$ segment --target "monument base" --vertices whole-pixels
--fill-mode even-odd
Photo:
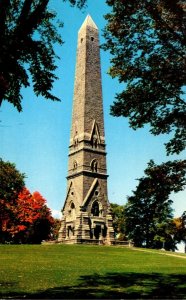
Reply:
[[[88,216],[86,212],[82,212],[77,218],[73,220],[69,218],[69,219],[64,217],[61,222],[61,227],[59,231],[58,239],[58,243],[73,244],[88,244],[107,245],[111,245],[115,243],[114,232],[112,224],[113,223],[111,214],[106,216],[107,217],[102,217]]]

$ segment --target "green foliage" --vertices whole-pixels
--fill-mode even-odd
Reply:
[[[54,43],[63,44],[62,39],[58,32],[59,27],[64,25],[56,19],[56,12],[49,9],[50,0],[0,0],[0,43],[1,47],[0,52],[0,105],[4,99],[12,103],[20,112],[22,109],[21,100],[22,102],[21,88],[30,86],[30,78],[32,79],[33,87],[36,96],[41,95],[47,99],[56,100],[60,100],[52,94],[51,91],[54,80],[58,78],[55,74],[56,66],[55,60],[58,58],[55,53],[54,48]],[[68,0],[72,5],[76,5],[81,9],[87,0]]]
[[[66,1],[70,2],[70,3],[73,7],[75,4],[78,8],[82,9],[85,5],[87,1],[88,0],[63,0],[65,3]]]
[[[120,83],[125,83],[126,87],[122,92],[116,95],[116,100],[111,108],[111,114],[115,116],[121,116],[128,117],[130,126],[134,129],[140,128],[147,124],[151,126],[150,132],[155,135],[172,133],[171,139],[166,145],[167,154],[178,153],[185,148],[186,108],[183,93],[183,88],[186,79],[185,68],[185,61],[184,57],[186,48],[184,13],[184,4],[180,1],[154,0],[150,1],[142,0],[107,0],[106,2],[112,9],[111,13],[106,15],[107,24],[104,31],[104,35],[106,42],[103,46],[104,50],[109,50],[112,56],[111,62],[110,75],[118,78]]]
[[[16,204],[16,200],[17,200],[19,194],[23,188],[25,184],[24,182],[25,176],[25,174],[20,173],[16,168],[15,164],[8,162],[4,162],[1,158],[0,161],[0,242],[7,239],[9,235],[8,232],[4,232],[3,229],[4,222],[8,219],[13,219],[14,215],[12,209]]]
[[[125,221],[124,214],[124,206],[113,203],[110,203],[110,206],[113,219],[113,225],[116,236],[119,240],[125,240],[124,229],[124,219]]]
[[[185,244],[185,251],[186,253],[186,211],[184,211],[180,218],[175,218],[172,220],[171,227],[171,232],[174,237],[174,239],[177,243],[182,242],[184,242]]]
[[[23,299],[175,299],[184,299],[186,290],[185,276],[186,268],[186,259],[174,256],[161,255],[166,253],[154,251],[139,251],[122,247],[79,245],[42,245],[0,245],[0,256],[2,260],[0,271],[1,281],[0,290],[1,298]]]
[[[0,199],[3,200],[8,199],[9,201],[13,200],[17,197],[19,193],[23,188],[25,184],[24,180],[25,178],[25,174],[19,172],[16,168],[15,164],[8,162],[4,162],[0,157]]]
[[[161,248],[163,242],[166,242],[165,249],[174,249],[175,245],[171,237],[171,233],[169,224],[172,219],[172,210],[171,206],[172,202],[169,198],[172,191],[176,193],[184,189],[183,188],[186,183],[185,177],[186,169],[185,167],[186,161],[170,161],[157,166],[152,160],[148,164],[148,166],[144,172],[146,176],[139,179],[139,183],[135,191],[133,191],[133,196],[128,197],[128,201],[125,208],[125,229],[129,239],[133,239],[135,246],[141,246]]]
[[[56,218],[53,218],[52,234],[52,239],[57,240],[59,231],[61,224],[61,220]]]

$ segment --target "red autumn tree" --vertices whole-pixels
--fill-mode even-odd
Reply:
[[[10,229],[11,234],[13,238],[14,242],[31,243],[40,243],[44,239],[50,238],[51,229],[54,221],[50,209],[46,206],[46,201],[39,192],[34,192],[32,195],[26,187],[20,193],[17,200],[17,204],[14,208],[15,221],[14,225]]]
[[[26,187],[19,193],[18,198],[14,201],[14,205],[9,205],[8,202],[6,206],[9,210],[9,215],[6,215],[6,218],[2,219],[4,220],[2,228],[3,234],[7,237],[6,240],[7,241],[15,243],[41,243],[42,240],[50,238],[54,221],[50,209],[46,206],[46,201],[39,192],[34,192],[32,195]]]
[[[50,209],[46,206],[46,201],[39,192],[34,192],[32,195],[29,191],[25,186],[24,179],[26,175],[21,173],[17,170],[15,165],[9,162],[5,162],[0,158],[0,243],[10,242],[19,243],[17,242],[26,243],[40,243],[44,239],[48,239],[53,229],[54,220],[52,217]]]

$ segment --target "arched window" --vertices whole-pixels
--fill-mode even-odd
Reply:
[[[73,202],[71,204],[71,209],[75,209],[75,206]]]
[[[73,165],[73,169],[76,170],[78,165],[76,160],[75,162],[74,160]]]
[[[69,209],[69,216],[73,218],[75,218],[76,213],[75,210],[75,206],[74,202],[71,202],[69,206],[70,206]]]
[[[92,205],[91,214],[94,216],[99,216],[99,205],[98,201],[94,201]]]
[[[97,160],[93,160],[91,163],[91,168],[92,172],[96,172],[97,174],[98,168],[98,164]]]

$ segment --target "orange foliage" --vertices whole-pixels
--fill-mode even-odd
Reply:
[[[32,195],[30,192],[25,186],[19,194],[17,199],[15,203],[6,203],[6,208],[10,213],[3,217],[2,227],[2,231],[10,233],[12,237],[21,232],[28,230],[37,220],[43,219],[47,219],[51,225],[53,221],[50,210],[46,205],[46,201],[40,193],[36,191]]]

